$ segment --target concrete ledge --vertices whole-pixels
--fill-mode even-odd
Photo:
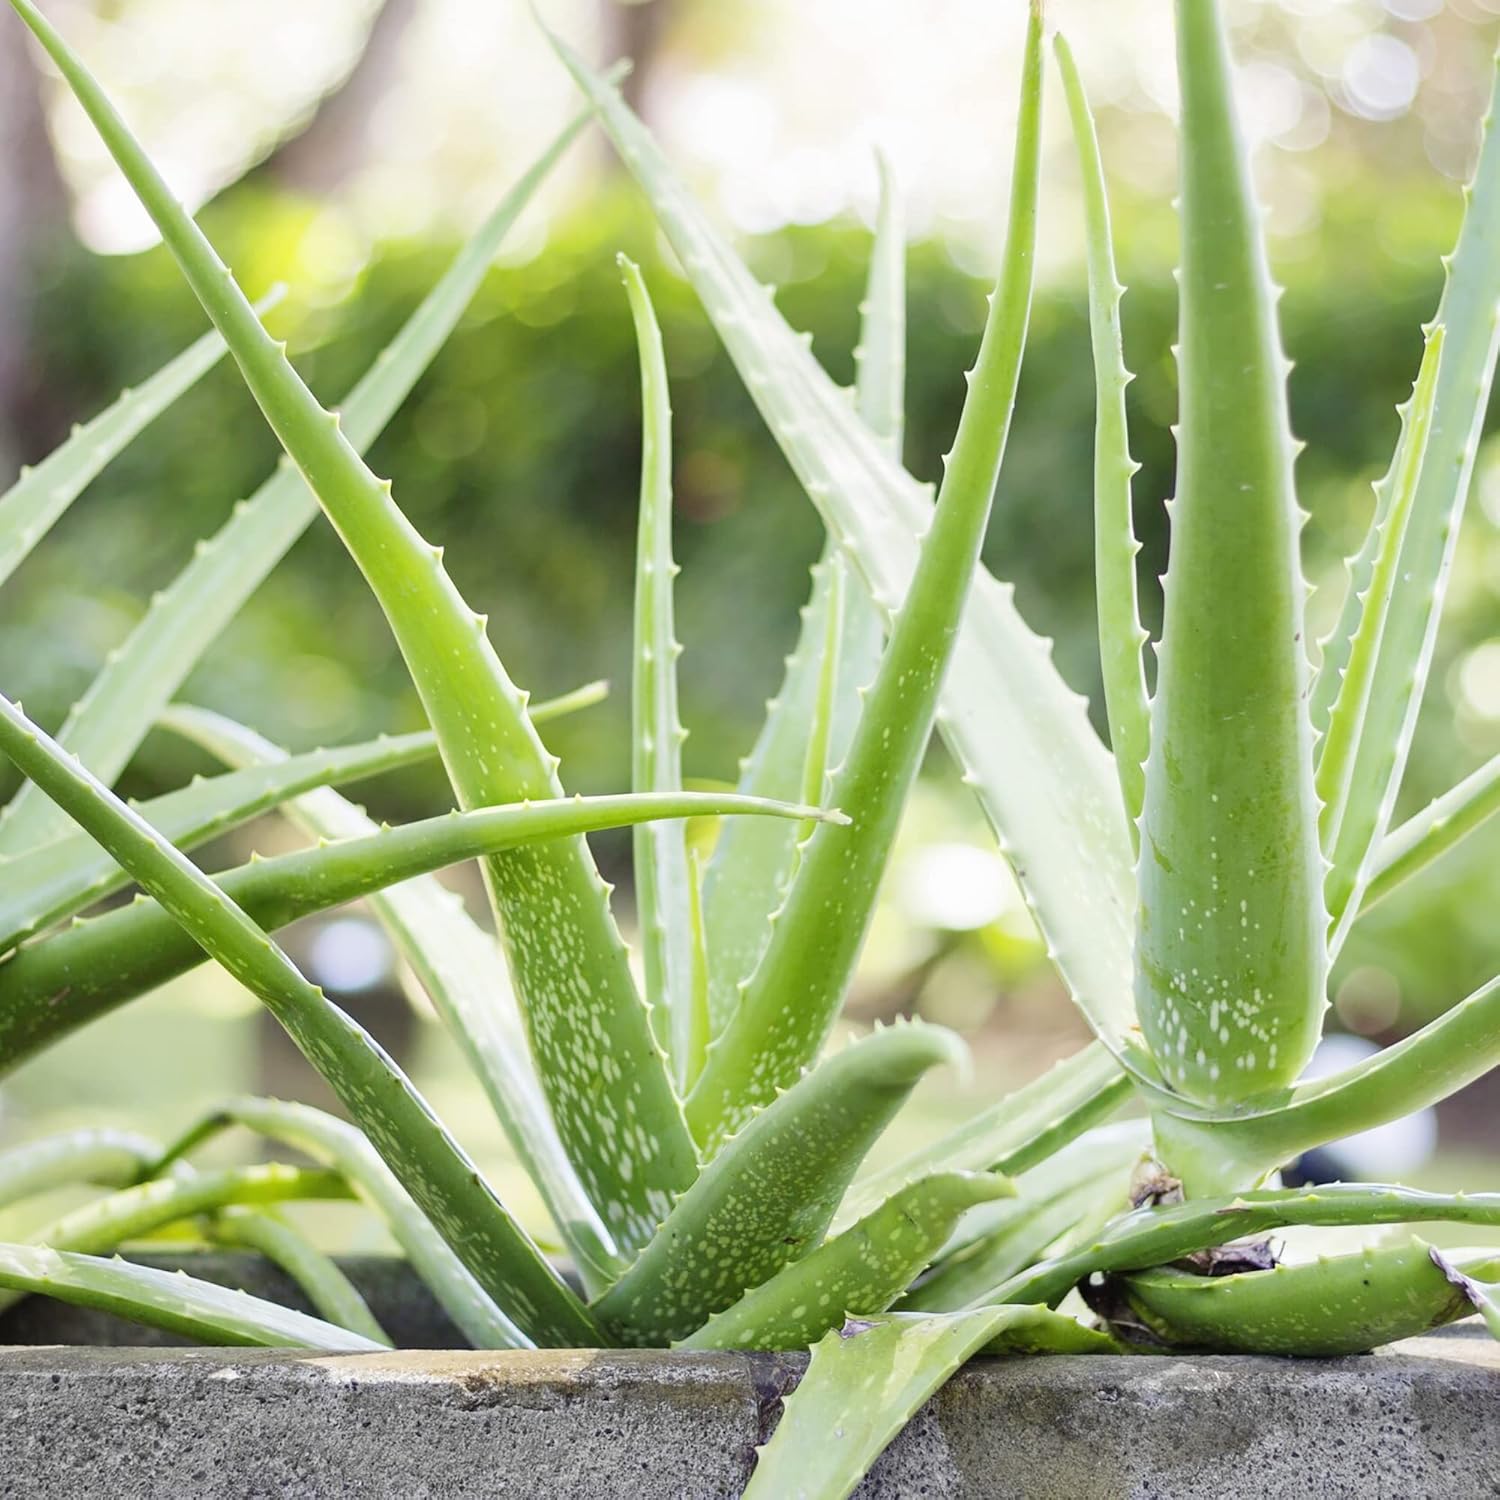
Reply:
[[[261,1351],[0,1347],[0,1495],[7,1500],[299,1497],[529,1496],[682,1500],[737,1496],[805,1363],[797,1356],[580,1351],[535,1353],[413,1352],[326,1356]],[[1472,1324],[1374,1356],[1330,1361],[1156,1357],[978,1360],[936,1397],[882,1459],[859,1496],[1081,1500],[1127,1497],[1371,1497],[1463,1499],[1500,1494],[1500,1346]]]

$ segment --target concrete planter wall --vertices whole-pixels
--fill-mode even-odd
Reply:
[[[33,1300],[0,1319],[0,1459],[0,1495],[7,1500],[150,1497],[555,1497],[693,1500],[737,1496],[805,1361],[795,1356],[592,1352],[506,1354],[411,1350],[360,1356],[175,1349],[116,1323]],[[1500,1495],[1500,1346],[1472,1323],[1369,1358],[1296,1362],[1254,1358],[1072,1358],[977,1361],[957,1377],[894,1443],[858,1495],[1089,1500],[1093,1497],[1430,1497],[1453,1500]],[[403,1344],[450,1346],[454,1338],[420,1288],[395,1264],[365,1260],[350,1267],[388,1328]],[[195,1260],[194,1271],[293,1301],[280,1277],[252,1260],[218,1255]],[[79,1340],[118,1347],[56,1347]]]

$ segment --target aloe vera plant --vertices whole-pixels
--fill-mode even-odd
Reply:
[[[1105,744],[979,553],[1001,470],[1032,303],[1046,40],[1041,0],[1029,7],[1005,247],[956,434],[934,497],[901,465],[904,299],[897,199],[885,169],[853,401],[840,391],[689,195],[611,82],[554,44],[638,183],[747,387],[828,530],[796,648],[734,793],[685,792],[673,603],[670,366],[641,270],[620,260],[641,362],[642,431],[629,795],[569,800],[530,706],[441,562],[360,455],[453,325],[505,230],[580,122],[517,185],[337,417],[319,404],[83,65],[29,0],[10,0],[65,78],[151,216],[288,456],[285,466],[170,587],[53,739],[0,698],[0,747],[29,779],[0,826],[0,1071],[204,957],[219,962],[268,1007],[331,1085],[350,1119],[269,1100],[231,1100],[165,1149],[94,1131],[0,1154],[0,1195],[88,1180],[110,1190],[31,1244],[0,1247],[0,1285],[108,1308],[217,1341],[378,1348],[384,1332],[276,1204],[302,1194],[353,1195],[376,1214],[473,1343],[814,1349],[807,1376],[759,1461],[749,1493],[844,1496],[926,1396],[970,1355],[1193,1347],[1312,1355],[1368,1348],[1476,1310],[1497,1328],[1494,1257],[1437,1252],[1415,1239],[1309,1265],[1202,1274],[1177,1262],[1286,1225],[1500,1224],[1500,1200],[1376,1185],[1284,1191],[1271,1176],[1304,1150],[1439,1100],[1500,1062],[1500,979],[1370,1062],[1310,1084],[1297,1081],[1320,1035],[1329,967],[1357,916],[1500,809],[1496,767],[1485,767],[1404,827],[1390,828],[1491,378],[1500,318],[1500,134],[1488,128],[1445,290],[1338,626],[1318,652],[1306,640],[1299,510],[1275,302],[1218,0],[1176,0],[1183,134],[1179,474],[1154,691],[1148,694],[1137,594],[1121,302],[1102,161],[1084,88],[1063,38],[1053,48],[1083,178],[1096,406],[1095,541]],[[904,1160],[875,1172],[860,1165],[922,1075],[958,1057],[957,1038],[920,1022],[887,1027],[823,1056],[850,984],[905,800],[935,727],[960,763],[1097,1042]],[[200,649],[320,507],[385,610],[433,733],[292,755],[234,720],[170,702]],[[298,916],[366,896],[478,1076],[583,1285],[566,1282],[388,1057],[301,975],[269,934]],[[306,1285],[321,1322],[101,1256],[184,1216],[208,1238],[261,1247]],[[44,507],[33,475],[0,501],[0,560],[18,558],[142,417],[135,399],[60,450]],[[377,830],[334,784],[436,754],[457,809],[438,819]],[[226,773],[131,809],[109,787],[156,721],[222,759]],[[209,878],[181,850],[273,807],[319,843]],[[643,982],[637,983],[584,834],[632,824]],[[319,1163],[252,1174],[193,1171],[191,1153],[228,1127],[257,1132]],[[499,944],[432,879],[445,863],[481,860]],[[727,819],[704,867],[676,821],[695,813]],[[75,920],[127,879],[145,894],[135,906]],[[167,372],[146,388],[152,410],[189,377]],[[1146,1124],[1102,1124],[1134,1098]],[[1084,1284],[1092,1320],[1058,1307]]]

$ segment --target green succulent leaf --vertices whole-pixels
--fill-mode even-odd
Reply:
[[[958,1314],[896,1314],[877,1319],[851,1321],[844,1329],[828,1334],[815,1346],[806,1374],[786,1403],[781,1420],[769,1443],[761,1449],[744,1500],[842,1500],[927,1399],[971,1356],[988,1345],[1011,1338],[1027,1352],[1089,1352],[1114,1348],[1112,1341],[1044,1308],[990,1307]]]
[[[152,597],[148,610],[66,718],[57,738],[107,783],[113,782],[201,656],[319,511],[316,499],[288,460],[249,499],[239,502],[217,535],[198,544],[190,561],[166,588]],[[369,447],[404,400],[454,328],[513,224],[586,122],[586,114],[572,121],[502,200],[339,409],[344,436],[361,451]],[[50,804],[25,786],[0,814],[0,853],[14,854],[47,841],[68,827]]]
[[[1437,1221],[1500,1225],[1500,1194],[1440,1194],[1378,1184],[1335,1184],[1308,1189],[1259,1191],[1218,1198],[1202,1198],[1167,1207],[1144,1207],[1113,1221],[1095,1241],[1022,1272],[995,1293],[996,1302],[1056,1304],[1077,1282],[1094,1273],[1146,1270],[1237,1239],[1293,1225],[1356,1225]]]
[[[1327,907],[1335,919],[1353,914],[1369,871],[1368,861],[1390,823],[1432,660],[1440,615],[1489,397],[1500,333],[1500,141],[1492,99],[1475,176],[1465,192],[1466,212],[1453,254],[1445,262],[1447,278],[1435,321],[1444,328],[1444,346],[1428,430],[1422,434],[1407,420],[1389,474],[1380,489],[1370,535],[1353,564],[1341,619],[1328,643],[1314,690],[1314,713],[1338,698],[1392,509],[1397,479],[1414,464],[1410,449],[1421,447],[1420,474],[1401,544],[1347,782],[1356,798],[1340,823],[1333,848]]]
[[[1205,1276],[1164,1267],[1115,1278],[1109,1290],[1119,1292],[1129,1315],[1165,1345],[1233,1353],[1331,1357],[1360,1353],[1432,1330],[1473,1312],[1473,1306],[1455,1276],[1500,1274],[1500,1256],[1475,1252],[1449,1271],[1427,1244],[1415,1239],[1410,1243],[1232,1275]]]
[[[485,622],[470,609],[442,567],[440,553],[425,542],[395,504],[390,484],[371,473],[341,430],[339,419],[321,407],[254,314],[229,271],[154,168],[94,79],[29,0],[11,1],[53,60],[158,228],[191,288],[226,340],[250,391],[365,576],[390,623],[436,736],[457,797],[464,808],[561,795],[555,767],[486,634]],[[564,1146],[607,1225],[626,1249],[643,1243],[696,1172],[697,1156],[591,855],[582,836],[490,858],[484,866],[541,1078]]]
[[[283,952],[202,872],[25,717],[10,700],[0,697],[0,750],[65,809],[231,974],[262,1001],[376,1144],[402,1182],[477,1279],[529,1335],[561,1343],[594,1343],[598,1333],[586,1311],[518,1226],[402,1072],[362,1029],[305,979]]]
[[[829,1057],[757,1115],[723,1147],[670,1212],[658,1232],[616,1284],[592,1305],[601,1322],[625,1343],[652,1346],[683,1339],[783,1267],[812,1253],[818,1247],[860,1162],[927,1070],[963,1057],[963,1046],[953,1034],[917,1022],[877,1031]]]
[[[277,1266],[302,1290],[318,1317],[381,1345],[391,1346],[392,1340],[371,1312],[365,1299],[334,1260],[316,1247],[309,1238],[273,1211],[230,1206],[214,1214],[204,1225],[205,1236],[214,1245],[256,1251]]]
[[[1140,549],[1133,527],[1131,481],[1140,466],[1130,456],[1125,392],[1132,377],[1124,361],[1119,309],[1124,292],[1117,275],[1107,195],[1095,126],[1083,86],[1065,37],[1054,37],[1054,49],[1082,171],[1096,405],[1094,468],[1095,573],[1101,670],[1107,722],[1133,840],[1144,800],[1144,767],[1149,749],[1150,719],[1142,650],[1148,638],[1140,622],[1135,558]]]
[[[1107,1045],[1126,1056],[1135,1019],[1131,1001],[1132,856],[1113,763],[1088,722],[1085,703],[1068,689],[1050,660],[1048,644],[1028,631],[1015,609],[1011,590],[979,568],[964,614],[941,699],[938,724],[986,809],[1069,989]],[[921,536],[932,520],[929,492],[911,479],[869,429],[675,177],[647,132],[613,88],[554,37],[553,43],[643,190],[763,417],[830,530],[887,616],[907,593]]]
[[[1319,1037],[1327,962],[1311,734],[1302,703],[1309,670],[1302,628],[1305,590],[1298,553],[1302,514],[1296,503],[1283,357],[1248,157],[1233,108],[1230,59],[1218,0],[1177,0],[1179,75],[1182,81],[1182,234],[1179,469],[1142,826],[1137,943],[1136,1004],[1152,1055],[1171,1086],[1194,1100],[1229,1102],[1291,1081],[1301,1072]]]
[[[399,1247],[455,1325],[478,1348],[528,1348],[530,1341],[506,1316],[461,1262],[365,1136],[355,1126],[309,1106],[267,1099],[234,1098],[179,1137],[159,1165],[164,1167],[231,1125],[241,1126],[331,1165],[359,1198],[384,1220]]]
[[[110,1259],[30,1245],[0,1244],[0,1286],[17,1292],[38,1294],[108,1313],[185,1336],[198,1343],[214,1346],[268,1346],[351,1352],[379,1350],[383,1345],[345,1328],[283,1308],[274,1303],[187,1276]]]
[[[673,581],[678,570],[672,555],[672,455],[670,398],[660,329],[640,269],[622,255],[619,260],[633,317],[641,370],[643,434],[634,613],[633,745],[632,786],[637,793],[676,793],[682,789],[681,746],[686,736],[678,712],[677,661],[682,649],[674,634]],[[691,917],[693,875],[684,825],[638,826],[634,835],[635,888],[647,1001],[653,1010],[658,1037],[671,1062],[678,1091],[685,1094],[700,1066],[707,1039],[698,1028],[697,961]]]
[[[806,1347],[845,1323],[845,1318],[882,1314],[935,1258],[963,1215],[978,1205],[1014,1195],[1010,1180],[991,1174],[944,1172],[927,1177],[905,1187],[858,1222],[749,1292],[677,1345],[686,1349],[782,1349]]]
[[[467,859],[602,828],[633,825],[643,818],[719,815],[752,809],[796,819],[829,816],[819,810],[705,792],[565,799],[452,813],[267,859],[260,858],[212,878],[261,930],[275,931],[311,913],[329,909]],[[164,907],[139,900],[24,947],[0,968],[0,1074],[100,1015],[196,966],[205,956],[199,942]]]
[[[227,349],[218,334],[209,332],[137,388],[125,391],[111,406],[84,426],[76,426],[71,436],[35,468],[23,469],[17,481],[0,498],[0,585],[3,583],[84,489],[139,433],[172,405],[222,358]],[[264,299],[259,306],[263,312],[274,299]]]
[[[991,308],[945,475],[911,582],[892,619],[888,641],[844,762],[833,778],[832,796],[848,804],[856,821],[830,839],[820,827],[807,840],[785,902],[775,916],[770,940],[725,1031],[714,1040],[686,1108],[694,1137],[709,1151],[814,1060],[839,1012],[861,948],[904,804],[930,738],[940,690],[985,532],[1013,409],[1031,304],[1037,208],[1041,88],[1041,22],[1037,14],[1029,31],[1006,249]]]
[[[1491,1252],[1484,1252],[1475,1260],[1462,1259],[1454,1253],[1427,1247],[1431,1261],[1443,1274],[1450,1283],[1461,1291],[1473,1309],[1478,1311],[1492,1335],[1500,1340],[1500,1259]]]
[[[129,1185],[159,1153],[159,1146],[147,1136],[115,1129],[91,1127],[77,1129],[15,1146],[0,1153],[0,1208],[66,1184],[85,1183],[113,1187]]]

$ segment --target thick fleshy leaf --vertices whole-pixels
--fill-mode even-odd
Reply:
[[[1450,1260],[1451,1273],[1425,1242],[1414,1240],[1404,1245],[1372,1247],[1356,1253],[1237,1274],[1205,1276],[1165,1267],[1113,1278],[1107,1294],[1118,1292],[1129,1315],[1165,1345],[1233,1353],[1331,1357],[1361,1353],[1441,1327],[1475,1310],[1459,1279],[1500,1275],[1500,1255],[1475,1252]]]
[[[861,1317],[883,1313],[933,1260],[962,1216],[981,1203],[1008,1198],[1015,1191],[1007,1179],[995,1175],[951,1172],[930,1176],[903,1188],[855,1224],[752,1290],[676,1346],[695,1349],[786,1349],[810,1346],[828,1332],[844,1325],[846,1316]]]
[[[593,1343],[598,1333],[584,1308],[522,1231],[399,1068],[364,1031],[303,976],[280,949],[212,881],[39,729],[12,702],[0,695],[0,750],[52,797],[194,936],[202,947],[263,1002],[373,1140],[398,1177],[488,1293],[503,1301],[508,1314],[531,1336],[564,1343]]]
[[[674,1207],[657,1234],[618,1282],[593,1305],[601,1322],[627,1344],[661,1345],[684,1338],[774,1273],[817,1249],[859,1163],[928,1069],[963,1057],[963,1046],[951,1032],[911,1022],[875,1032],[831,1056],[752,1119],[739,1134],[731,1138]]]
[[[1034,13],[1027,41],[1007,240],[992,304],[937,502],[921,542],[919,560],[892,624],[876,677],[868,690],[847,756],[833,777],[831,795],[849,806],[854,823],[832,838],[820,827],[805,841],[786,900],[774,917],[770,940],[724,1032],[715,1038],[686,1108],[694,1138],[709,1152],[815,1059],[838,1014],[856,965],[903,809],[928,744],[965,600],[974,577],[1009,431],[1029,319],[1037,218],[1042,65],[1041,15]]]
[[[710,793],[562,799],[453,813],[267,859],[260,858],[213,877],[216,884],[262,929],[272,932],[315,912],[324,911],[468,859],[596,829],[632,825],[643,818],[717,816],[753,809],[797,820],[829,816],[817,810]],[[105,1012],[176,977],[204,959],[202,946],[162,906],[142,901],[72,925],[18,951],[0,969],[0,1074]]]
[[[203,1227],[210,1244],[258,1252],[279,1267],[300,1288],[320,1318],[382,1345],[391,1345],[391,1339],[372,1314],[364,1298],[330,1255],[323,1254],[306,1236],[273,1211],[230,1206],[213,1215]]]
[[[1443,354],[1418,482],[1403,540],[1347,783],[1361,799],[1342,820],[1333,848],[1328,907],[1335,919],[1356,910],[1371,856],[1389,825],[1431,666],[1442,606],[1500,347],[1500,137],[1492,101],[1475,175],[1466,193],[1466,213],[1453,254],[1446,260],[1446,283],[1435,320],[1444,328]],[[1392,503],[1393,487],[1419,437],[1408,421],[1379,498],[1369,538],[1351,569],[1349,592],[1314,688],[1314,708],[1333,703],[1354,640]]]
[[[1150,724],[1143,656],[1147,635],[1140,622],[1135,558],[1140,549],[1133,527],[1131,481],[1139,466],[1130,455],[1125,393],[1131,378],[1124,361],[1119,309],[1124,292],[1117,275],[1107,195],[1096,130],[1083,87],[1065,37],[1055,36],[1054,47],[1082,172],[1092,345],[1096,390],[1094,473],[1094,539],[1099,649],[1106,715],[1123,798],[1134,839],[1144,797],[1144,766],[1149,748]]]
[[[248,499],[240,502],[215,536],[199,543],[190,561],[165,589],[153,595],[146,612],[66,718],[57,738],[105,781],[112,784],[198,660],[319,511],[316,500],[290,462],[286,462]],[[580,130],[586,116],[571,122],[497,206],[340,408],[343,432],[362,451],[370,446],[424,372],[457,323],[512,225]],[[68,826],[46,800],[25,786],[0,814],[0,853],[15,854],[54,838]]]
[[[814,1348],[809,1366],[797,1389],[786,1400],[782,1418],[769,1443],[761,1448],[744,1500],[843,1500],[920,1407],[967,1359],[990,1343],[1013,1335],[1029,1353],[1055,1347],[1070,1353],[1113,1348],[1112,1342],[1045,1308],[991,1307],[958,1314],[897,1314],[870,1321],[858,1320],[827,1336]]]
[[[338,417],[322,408],[257,318],[226,266],[171,192],[93,78],[29,0],[10,0],[62,74],[160,232],[194,293],[224,337],[261,411],[324,508],[385,612],[433,728],[459,803],[468,808],[561,795],[555,766],[486,634],[485,622],[470,609],[442,567],[440,550],[427,545],[393,501],[391,484],[372,474],[342,431]],[[542,1082],[565,1147],[607,1225],[627,1249],[644,1242],[697,1169],[697,1156],[586,841],[581,836],[492,857],[484,865]]]
[[[1472,1307],[1479,1312],[1490,1332],[1500,1340],[1500,1260],[1490,1253],[1477,1263],[1465,1261],[1453,1253],[1427,1247],[1431,1260],[1450,1282],[1462,1291]]]
[[[34,1246],[0,1244],[0,1286],[16,1292],[41,1294],[186,1336],[198,1343],[216,1346],[264,1346],[352,1352],[377,1350],[384,1346],[347,1329],[210,1282],[122,1261]]]
[[[1182,81],[1182,233],[1179,464],[1142,826],[1136,956],[1136,1005],[1153,1058],[1174,1089],[1211,1103],[1238,1100],[1299,1076],[1319,1038],[1327,960],[1311,732],[1302,702],[1308,676],[1299,538],[1304,517],[1296,502],[1284,358],[1247,150],[1236,119],[1229,51],[1218,0],[1177,0],[1179,75]]]
[[[63,1185],[82,1183],[116,1187],[130,1184],[159,1154],[159,1148],[153,1140],[137,1133],[105,1128],[84,1128],[24,1143],[0,1153],[0,1207]]]
[[[175,1142],[163,1163],[171,1163],[230,1125],[240,1125],[331,1165],[366,1204],[384,1220],[399,1247],[452,1321],[479,1349],[528,1347],[529,1340],[513,1325],[454,1254],[363,1134],[355,1126],[308,1106],[266,1099],[238,1098],[229,1101]]]
[[[682,649],[675,636],[673,591],[677,568],[672,555],[672,458],[670,398],[660,329],[639,267],[621,255],[620,264],[634,322],[641,376],[643,433],[634,608],[634,664],[632,706],[632,786],[636,792],[672,793],[682,789],[681,746],[686,736],[678,712],[677,661]],[[647,1001],[653,1012],[658,1038],[670,1059],[678,1091],[685,1094],[700,1069],[708,1038],[698,1023],[705,1015],[698,996],[698,969],[691,916],[693,873],[684,825],[638,826],[633,837],[635,888]]]
[[[1079,1281],[1093,1273],[1143,1270],[1165,1264],[1194,1252],[1292,1225],[1365,1225],[1438,1221],[1500,1225],[1500,1194],[1439,1194],[1379,1184],[1335,1184],[1306,1189],[1257,1191],[1229,1197],[1198,1199],[1167,1207],[1146,1207],[1113,1221],[1095,1241],[1021,1273],[994,1294],[998,1302],[1057,1304]]]
[[[1012,591],[980,569],[967,604],[942,696],[939,726],[984,806],[1071,993],[1109,1046],[1125,1056],[1135,1019],[1131,996],[1132,856],[1113,763],[1088,721],[1085,702],[1069,690],[1050,661],[1049,646],[1027,629],[1014,606]],[[907,592],[921,536],[931,521],[930,495],[893,460],[673,174],[657,146],[614,89],[554,38],[553,44],[596,110],[628,169],[637,178],[757,406],[805,488],[882,611],[891,612]]]

